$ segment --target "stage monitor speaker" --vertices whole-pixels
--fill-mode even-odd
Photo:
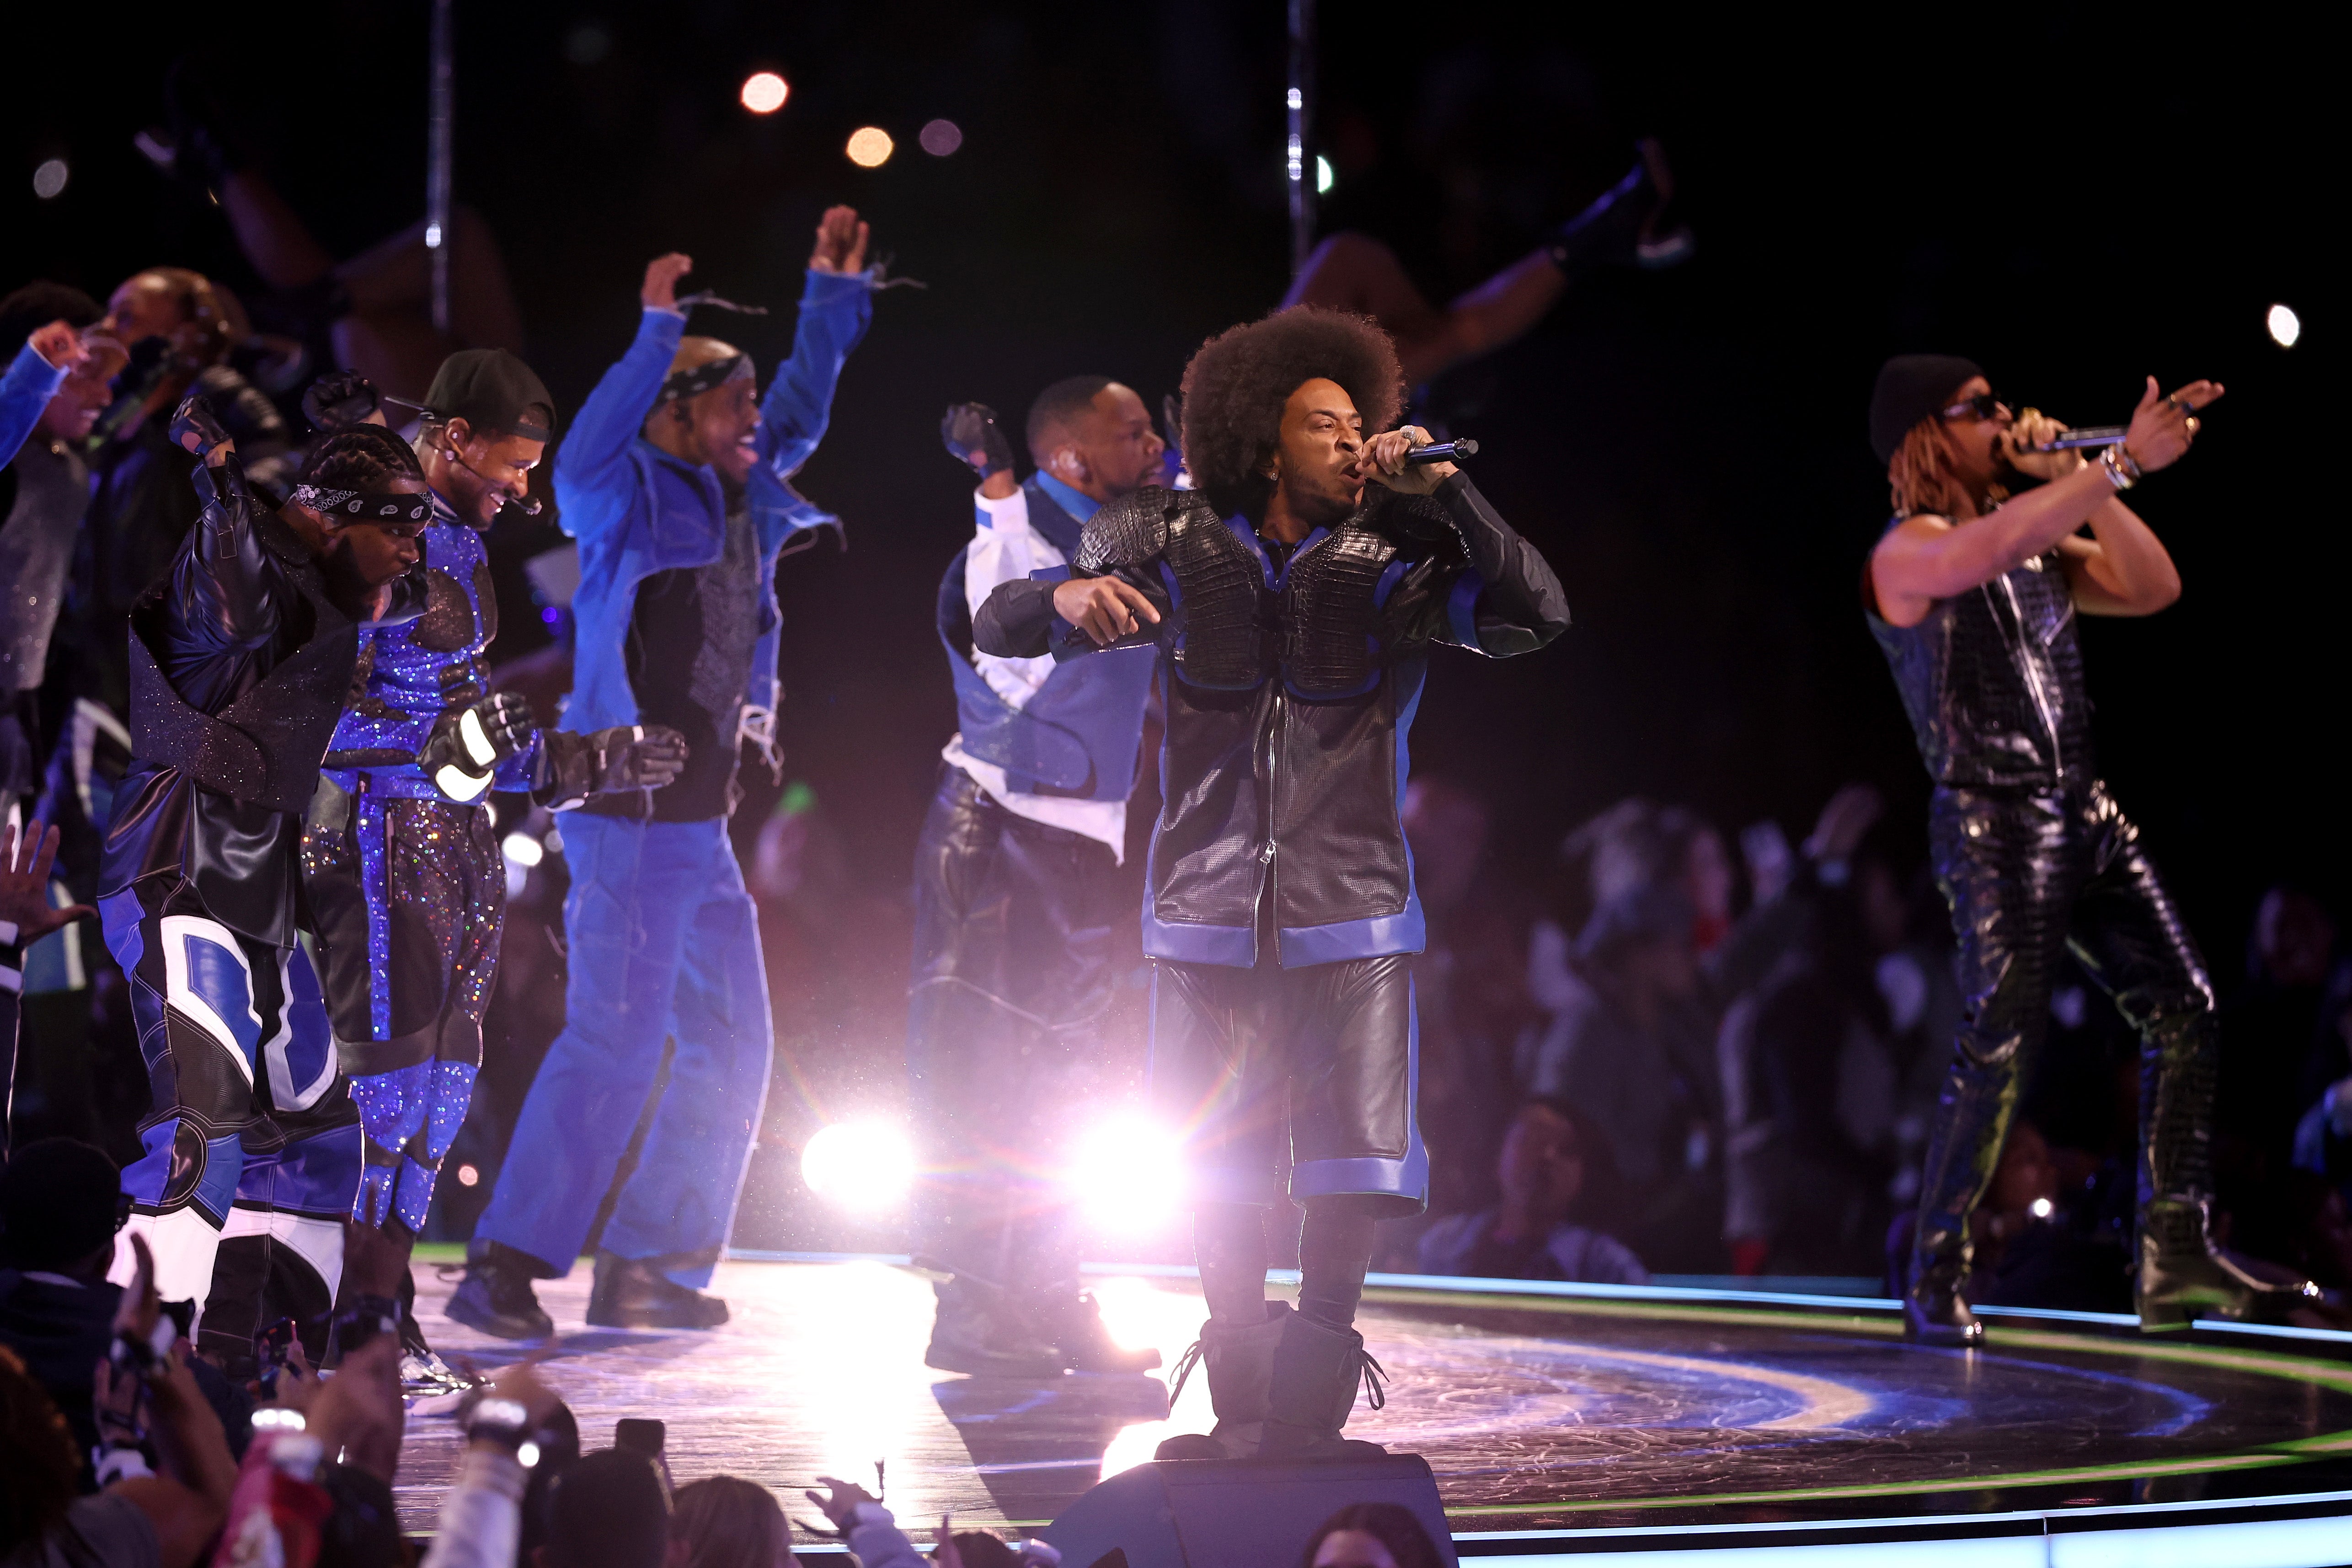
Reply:
[[[1408,1509],[1430,1534],[1446,1568],[1455,1568],[1456,1556],[1431,1470],[1419,1455],[1401,1454],[1375,1459],[1309,1461],[1259,1460],[1145,1463],[1098,1483],[1068,1508],[1044,1533],[1062,1555],[1062,1568],[1288,1568],[1300,1562],[1309,1538],[1324,1521],[1351,1503],[1391,1502]]]

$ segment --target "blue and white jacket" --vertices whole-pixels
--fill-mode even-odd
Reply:
[[[582,407],[555,458],[553,471],[562,528],[580,542],[581,580],[572,602],[576,630],[573,689],[560,727],[581,734],[641,720],[625,652],[638,585],[657,572],[706,566],[724,553],[727,505],[716,471],[667,456],[640,435],[686,330],[683,314],[647,309],[630,349],[606,373]],[[873,275],[810,272],[803,295],[793,352],[761,403],[758,463],[750,475],[748,500],[761,557],[762,614],[746,693],[746,730],[762,740],[776,706],[779,616],[773,595],[773,565],[788,542],[840,521],[799,496],[786,482],[814,451],[825,430],[839,370],[870,323]]]

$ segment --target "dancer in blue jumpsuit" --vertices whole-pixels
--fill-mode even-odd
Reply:
[[[206,1302],[198,1334],[208,1352],[234,1364],[250,1354],[259,1282],[215,1290],[215,1262],[232,1212],[279,1250],[311,1317],[323,1313],[341,1272],[343,1229],[360,1161],[357,1117],[340,1082],[320,991],[299,939],[299,839],[320,763],[350,687],[360,626],[415,617],[416,542],[429,513],[425,480],[409,448],[383,430],[342,431],[319,444],[286,508],[274,512],[248,484],[225,430],[201,398],[190,398],[173,424],[173,440],[205,458],[195,478],[206,505],[166,576],[138,602],[130,626],[134,762],[117,794],[101,863],[99,902],[109,948],[126,975],[154,1102],[140,1131],[146,1153],[122,1173],[133,1210],[128,1231],[146,1237],[163,1295]]]
[[[1154,664],[1148,649],[1076,661],[996,658],[972,647],[971,615],[1000,584],[1067,568],[1088,517],[1160,476],[1164,446],[1138,395],[1104,376],[1067,377],[1042,392],[1027,417],[1027,443],[1038,471],[1016,486],[1010,442],[983,405],[950,408],[941,428],[950,454],[981,472],[975,532],[940,585],[936,619],[956,690],[960,731],[949,742],[916,858],[916,924],[908,1035],[910,1100],[928,1175],[918,1195],[918,1251],[954,1277],[941,1283],[927,1365],[967,1373],[1044,1377],[1065,1370],[1140,1372],[1159,1363],[1157,1351],[1118,1347],[1080,1287],[1070,1192],[1058,1175],[1037,1180],[1038,1163],[1060,1163],[1055,1142],[1099,1095],[1103,1026],[1111,1003],[1116,883]]]
[[[566,819],[568,1016],[530,1089],[448,1315],[497,1336],[529,1339],[552,1331],[530,1281],[563,1275],[583,1245],[656,1079],[667,1038],[677,1044],[641,1154],[604,1228],[587,1318],[600,1326],[709,1327],[726,1319],[725,1303],[702,1292],[725,1243],[764,1100],[773,1039],[755,915],[727,833],[740,742],[772,746],[779,617],[772,585],[777,557],[812,530],[831,523],[785,483],[822,438],[838,372],[871,318],[865,226],[845,206],[825,214],[807,275],[792,355],[759,404],[750,356],[713,338],[689,337],[676,285],[692,261],[672,254],[648,266],[637,338],[584,403],[554,465],[562,523],[581,543],[574,685],[562,728],[581,733],[620,724],[667,722],[687,734],[687,767],[667,788],[604,797]]]
[[[325,759],[303,837],[304,886],[320,941],[320,969],[340,1060],[365,1138],[352,1218],[388,1241],[371,1260],[381,1276],[404,1264],[428,1215],[437,1171],[466,1117],[483,1053],[482,1021],[495,975],[505,910],[504,858],[487,797],[492,789],[528,793],[556,810],[577,805],[594,790],[667,784],[683,762],[684,741],[672,730],[624,726],[584,736],[539,731],[520,697],[488,690],[484,656],[498,628],[482,531],[520,499],[553,429],[552,400],[530,367],[502,350],[467,350],[449,356],[427,394],[415,448],[431,488],[432,518],[423,535],[424,613],[415,621],[362,633],[352,694]],[[404,1379],[415,1385],[451,1380],[403,1301]],[[338,377],[343,413],[374,403],[364,381]],[[479,752],[464,752],[467,715],[481,727]],[[357,1290],[384,1292],[384,1278],[352,1279]],[[314,395],[320,417],[335,417]]]

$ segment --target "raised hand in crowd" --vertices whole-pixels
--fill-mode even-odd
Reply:
[[[836,205],[826,210],[817,226],[815,242],[808,264],[810,270],[848,275],[865,270],[870,225],[860,220],[855,208],[845,205]]]
[[[52,907],[47,895],[50,874],[60,839],[60,830],[34,819],[20,835],[15,825],[0,826],[0,924],[16,927],[16,944],[25,946],[77,920],[97,916],[91,906],[77,904],[62,908]]]

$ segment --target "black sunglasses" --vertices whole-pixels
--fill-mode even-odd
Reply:
[[[1966,416],[1971,416],[1980,421],[1991,421],[1996,417],[2002,405],[2001,399],[1993,392],[1986,392],[1940,409],[1941,417],[1954,419]]]

